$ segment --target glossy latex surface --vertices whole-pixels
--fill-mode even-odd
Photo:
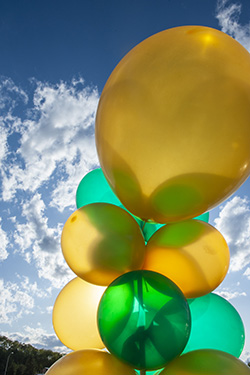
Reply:
[[[100,337],[96,321],[98,305],[105,288],[88,283],[79,278],[75,278],[64,287],[59,294],[55,302],[53,310],[53,326],[56,334],[63,344],[73,350],[76,350],[92,348],[104,348],[104,345]]]
[[[169,364],[165,368],[159,375],[249,375],[250,371],[249,367],[243,362],[230,354],[215,350],[199,350],[190,352],[181,356]]]
[[[131,368],[123,363],[122,363],[115,358],[109,353],[97,350],[83,350],[71,353],[60,359],[46,372],[46,375],[119,375],[136,375],[135,371]]]
[[[190,313],[187,301],[178,287],[172,281],[157,273],[149,271],[134,271],[123,275],[110,284],[101,299],[98,311],[98,325],[101,337],[106,346],[109,351],[135,368],[140,369],[153,369],[162,368],[169,361],[181,353],[186,345],[190,331]]]
[[[123,273],[141,268],[144,260],[145,247],[145,243],[139,226],[129,213],[115,205],[104,203],[94,203],[85,206],[77,210],[70,216],[65,224],[62,232],[61,243],[62,250],[64,257],[70,268],[74,271],[76,275],[91,283],[99,285],[107,285]]]
[[[103,90],[99,103],[96,120],[96,142],[99,158],[103,172],[122,204],[131,212],[144,220],[148,219],[160,223],[173,222],[197,216],[217,205],[234,192],[248,177],[250,169],[250,54],[235,40],[221,31],[203,26],[182,26],[160,32],[141,42],[124,57],[111,74]]]
[[[169,224],[159,229],[150,239],[147,244],[146,251],[145,260],[143,268],[161,273],[177,284],[187,298],[193,298],[201,296],[211,292],[222,282],[228,270],[230,258],[228,246],[224,238],[219,231],[212,226],[202,221],[196,220],[188,220],[182,222]]]
[[[245,340],[244,326],[240,315],[230,302],[218,295],[213,293],[208,294],[208,295],[194,299],[188,301],[191,313],[191,331],[188,343],[184,350],[184,353],[192,350],[201,349],[215,349],[224,351],[237,357],[241,355],[244,346]]]

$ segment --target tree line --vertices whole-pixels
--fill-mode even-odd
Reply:
[[[63,354],[49,350],[41,349],[37,349],[31,345],[27,344],[20,343],[20,342],[11,340],[4,336],[0,336],[0,375],[5,374],[6,366],[7,363],[7,370],[6,375],[34,375],[38,374],[43,373],[45,368],[49,368],[53,363],[63,356]]]

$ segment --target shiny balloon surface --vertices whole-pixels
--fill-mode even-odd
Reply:
[[[63,344],[73,350],[78,350],[92,348],[100,349],[105,347],[100,337],[96,320],[98,305],[105,288],[88,283],[79,278],[76,278],[71,281],[62,289],[57,298],[54,305],[52,317],[55,333]]]
[[[100,302],[98,310],[98,324],[100,335],[108,350],[119,358],[135,368],[151,370],[164,367],[164,365],[180,354],[183,350],[187,342],[190,331],[190,313],[187,301],[178,287],[172,281],[160,274],[154,272],[141,270],[143,271],[135,271],[124,274],[111,283],[106,290]]]
[[[244,362],[233,356],[229,354],[222,351],[205,349],[203,350],[198,350],[187,353],[179,357],[166,366],[160,373],[159,375],[250,375],[250,369]]]
[[[102,169],[110,185],[124,206],[135,215],[143,219],[161,223],[173,222],[195,217],[214,207],[231,195],[249,176],[250,168],[250,54],[235,40],[221,31],[203,26],[182,26],[163,31],[152,36],[137,45],[124,57],[111,74],[103,90],[99,103],[96,120],[96,144]]]
[[[181,222],[169,224],[162,227],[151,237],[147,244],[144,264],[142,269],[146,269],[161,273],[177,284],[187,298],[193,298],[201,296],[211,292],[222,282],[228,270],[230,258],[228,246],[224,238],[219,231],[209,224],[198,220],[189,220]]]
[[[245,341],[245,335],[243,322],[239,314],[230,302],[218,295],[213,293],[194,299],[188,300],[191,313],[191,331],[189,340],[184,350],[184,353],[194,350],[201,349],[215,349],[223,351],[238,357],[241,355]]]
[[[119,375],[136,375],[135,371],[130,367],[116,359],[115,357],[108,353],[103,351],[97,350],[81,350],[69,354],[63,357],[53,364],[51,368],[46,372],[46,375]]]
[[[62,250],[65,260],[76,275],[91,283],[99,285],[107,285],[120,275],[131,270],[141,269],[144,259],[145,247],[145,243],[139,226],[129,213],[115,205],[104,203],[94,203],[85,206],[77,210],[70,216],[65,224],[62,232],[61,243]]]
[[[100,167],[96,169],[91,171],[84,176],[80,182],[77,189],[76,196],[76,204],[78,209],[88,204],[102,202],[113,204],[121,207],[121,203],[109,186],[107,181]]]

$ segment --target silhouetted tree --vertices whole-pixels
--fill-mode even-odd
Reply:
[[[41,372],[44,368],[49,367],[63,355],[61,353],[50,351],[52,350],[38,349],[34,348],[32,345],[20,343],[20,342],[11,340],[4,336],[0,336],[0,375],[4,374],[6,363],[9,355],[7,375],[35,375]]]

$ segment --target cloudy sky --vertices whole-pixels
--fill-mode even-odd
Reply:
[[[202,25],[217,28],[231,35],[250,51],[250,0],[218,0],[128,0],[123,2],[94,0],[57,0],[51,1],[9,0],[0,2],[0,165],[1,179],[0,206],[1,210],[0,225],[0,334],[40,347],[61,350],[65,350],[54,334],[51,321],[52,308],[56,297],[64,285],[75,276],[66,264],[61,253],[60,244],[61,230],[68,217],[75,209],[75,192],[80,181],[87,172],[98,166],[94,137],[94,120],[99,97],[107,78],[121,58],[134,46],[152,34],[171,27],[185,25]],[[210,223],[218,228],[225,237],[230,247],[231,255],[230,271],[217,291],[234,305],[242,317],[246,332],[246,343],[242,359],[250,358],[250,318],[249,314],[250,292],[250,181],[246,181],[242,187],[229,199],[210,213]]]

